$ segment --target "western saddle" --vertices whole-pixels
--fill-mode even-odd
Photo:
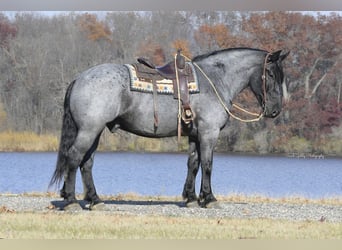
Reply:
[[[188,79],[192,73],[192,70],[189,65],[186,64],[184,56],[181,54],[181,50],[178,50],[174,60],[171,61],[164,65],[160,66],[156,66],[149,61],[148,59],[144,58],[138,58],[137,61],[142,64],[154,70],[161,76],[167,79],[173,80],[174,90],[174,98],[178,99],[179,97],[182,105],[182,111],[181,115],[183,122],[187,125],[191,123],[194,118],[194,114],[190,106],[189,92],[188,85]]]

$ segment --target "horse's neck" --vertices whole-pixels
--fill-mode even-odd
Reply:
[[[232,62],[232,60],[221,61],[225,68],[224,73],[220,75],[216,73],[214,74],[210,74],[210,70],[207,70],[209,76],[216,87],[219,93],[228,106],[236,96],[242,91],[246,88],[249,87],[249,83],[251,76],[255,71],[258,66],[258,64],[254,62],[254,63],[246,58],[247,59],[241,59],[247,62],[245,63],[240,63]],[[213,60],[206,62],[200,64],[204,71],[206,67],[211,68],[215,68],[214,64],[218,61]]]
[[[250,56],[250,58],[246,57],[241,59],[241,62],[233,64],[231,62],[227,62],[226,66],[228,69],[226,72],[224,77],[229,80],[225,83],[227,88],[230,89],[230,96],[231,100],[233,99],[241,92],[246,88],[248,88],[251,80],[254,76],[256,76],[261,79],[261,71],[262,73],[261,67],[260,60],[254,57]],[[229,65],[234,65],[236,66],[229,67]],[[235,77],[230,77],[233,75]],[[260,77],[257,75],[260,74]]]

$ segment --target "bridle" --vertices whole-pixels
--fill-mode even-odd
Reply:
[[[262,109],[263,107],[263,113],[265,113],[266,101],[266,95],[267,97],[266,92],[266,68],[268,61],[267,63],[269,56],[272,54],[268,52],[265,57],[264,62],[263,69],[263,73],[261,77],[262,79],[263,96]]]

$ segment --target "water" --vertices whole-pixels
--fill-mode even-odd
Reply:
[[[299,196],[307,198],[325,198],[342,196],[342,168],[341,159],[302,159],[282,157],[277,157],[225,155],[215,154],[214,159],[214,167],[212,179],[212,186],[214,194],[227,195],[231,194],[252,195],[260,195],[273,198]],[[138,194],[155,196],[159,195],[176,196],[181,195],[186,175],[187,154],[121,153],[116,152],[112,153],[96,153],[93,173],[97,190],[100,195],[113,195],[132,192]],[[0,153],[0,193],[15,193],[57,191],[54,189],[48,191],[48,185],[54,169],[57,155],[56,153]],[[77,193],[83,193],[81,177],[78,172],[76,188]],[[200,187],[200,173],[198,174],[196,186],[197,193]]]

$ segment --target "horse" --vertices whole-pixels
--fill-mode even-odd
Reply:
[[[65,209],[71,206],[80,207],[75,195],[76,171],[80,168],[84,191],[84,200],[90,203],[90,210],[104,204],[96,192],[92,172],[95,152],[97,148],[102,131],[107,127],[113,133],[119,129],[141,136],[153,138],[159,138],[176,136],[178,128],[178,101],[171,95],[157,95],[159,121],[157,130],[154,125],[154,102],[151,94],[131,91],[130,86],[130,76],[126,65],[105,63],[90,68],[77,76],[68,86],[64,100],[64,111],[58,156],[55,170],[50,182],[50,186],[54,184],[59,185],[64,178],[64,183],[60,193],[65,202]],[[212,191],[211,182],[211,177],[213,166],[213,151],[219,136],[220,131],[229,124],[230,113],[226,111],[232,107],[232,100],[243,90],[248,87],[252,90],[262,110],[263,117],[274,118],[278,116],[282,108],[282,85],[284,77],[282,62],[289,54],[279,50],[273,53],[263,50],[251,48],[230,48],[212,52],[194,57],[190,63],[194,64],[200,91],[201,93],[190,95],[190,103],[195,116],[189,128],[182,131],[182,136],[187,136],[189,144],[189,154],[187,164],[187,175],[182,194],[186,206],[211,207],[218,203]],[[200,167],[202,175],[199,196],[195,194],[195,179]]]

